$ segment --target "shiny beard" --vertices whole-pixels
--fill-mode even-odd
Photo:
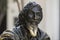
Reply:
[[[33,37],[37,36],[37,33],[38,29],[36,25],[28,25],[28,28],[27,28],[29,31],[32,37],[33,35]]]

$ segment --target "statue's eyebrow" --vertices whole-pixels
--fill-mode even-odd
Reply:
[[[37,12],[41,12],[39,10],[37,11],[32,10],[33,13]]]

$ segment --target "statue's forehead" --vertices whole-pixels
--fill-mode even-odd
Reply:
[[[37,3],[35,2],[31,3],[34,5],[37,5]]]
[[[35,7],[31,9],[33,10],[31,11],[36,12],[40,12],[39,8],[37,7]]]

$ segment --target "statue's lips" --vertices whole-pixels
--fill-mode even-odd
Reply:
[[[41,19],[33,19],[30,21],[39,21]]]
[[[40,23],[40,19],[36,19],[34,20],[29,21],[35,23],[37,24]]]

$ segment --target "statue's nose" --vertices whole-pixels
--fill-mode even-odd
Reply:
[[[36,13],[34,16],[34,19],[39,19],[39,17]]]
[[[37,19],[37,16],[35,15],[34,19]]]

